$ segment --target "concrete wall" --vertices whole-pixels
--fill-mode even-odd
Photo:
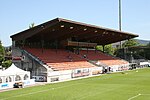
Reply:
[[[35,59],[31,57],[28,53],[23,50],[20,49],[16,47],[13,47],[12,50],[13,51],[12,56],[14,57],[18,57],[16,56],[21,57],[25,58],[21,60],[16,61],[18,60],[13,60],[13,61],[17,67],[18,67],[24,70],[29,71],[30,71],[31,74],[31,79],[32,77],[32,76],[36,76],[45,75],[43,76],[47,77],[47,68],[46,68],[42,65]]]
[[[130,69],[129,68],[129,62],[128,64],[116,65],[108,66],[110,67],[112,72],[122,71]]]
[[[69,79],[71,79],[72,70],[67,70],[63,71],[58,71],[48,72],[47,81],[48,82],[57,81],[61,81]],[[57,80],[52,80],[54,79],[59,79]]]
[[[13,86],[15,82],[9,82],[7,83],[0,83],[0,90],[6,89],[13,88]],[[22,81],[25,87],[26,86],[35,84],[35,80],[34,79],[30,79],[28,80],[24,80]]]
[[[103,73],[102,72],[102,67],[95,67],[91,68],[84,68],[80,69],[70,70],[58,71],[48,72],[47,81],[47,82],[62,81],[73,79],[73,78],[84,77],[95,75]]]

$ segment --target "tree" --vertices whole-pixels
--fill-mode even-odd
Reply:
[[[29,29],[33,28],[35,25],[34,21],[33,24],[32,22],[29,26]]]
[[[147,45],[147,47],[144,51],[145,54],[144,54],[146,58],[150,60],[150,41]]]
[[[12,62],[11,60],[6,60],[8,61],[4,61],[2,64],[2,67],[7,68],[11,66]]]
[[[99,46],[96,46],[96,50],[98,50],[103,51],[103,47],[101,45],[97,45]]]
[[[4,46],[3,48],[2,44],[0,40],[0,66],[3,65],[1,66],[6,68],[9,67],[12,63],[12,62],[9,58],[9,60],[5,57],[10,56],[11,56],[11,47],[4,49]]]
[[[0,55],[0,65],[1,67],[3,60],[4,62],[4,56],[2,55]]]
[[[114,51],[114,49],[113,49],[111,44],[107,44],[109,45],[105,45],[104,50],[104,52],[109,54],[112,55],[113,55]],[[103,51],[103,47],[101,46],[97,46],[96,49],[102,51]]]
[[[4,60],[4,56],[5,52],[4,47],[3,48],[2,44],[0,39],[0,66]]]
[[[3,48],[2,44],[0,39],[0,55],[4,55],[5,53],[4,46]]]
[[[147,45],[147,47],[150,47],[150,41]]]
[[[140,45],[139,44],[135,39],[131,39],[127,41],[126,41],[121,45],[124,47],[128,47]]]

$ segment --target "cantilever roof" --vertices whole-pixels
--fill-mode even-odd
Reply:
[[[60,18],[57,18],[52,20],[34,27],[13,35],[11,37],[13,41],[25,40],[32,41],[37,41],[42,40],[49,41],[60,40],[64,40],[70,37],[75,37],[79,40],[77,41],[88,41],[100,44],[100,45],[104,45],[112,43],[117,42],[124,40],[129,39],[136,37],[138,37],[138,35],[132,33],[126,32],[124,32],[117,30],[106,28],[94,25],[87,24],[79,22],[69,20]]]

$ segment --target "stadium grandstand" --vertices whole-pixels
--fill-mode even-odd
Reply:
[[[12,40],[12,54],[13,62],[20,68],[31,72],[31,76],[37,79],[37,81],[44,81],[48,82],[61,81],[79,77],[89,76],[104,73],[111,71],[115,72],[116,71],[127,70],[129,66],[129,62],[119,58],[114,57],[104,53],[104,49],[105,45],[137,37],[139,36],[131,33],[125,32],[97,26],[78,22],[60,18],[57,18],[50,21],[44,23],[11,36]],[[103,45],[103,51],[97,51],[96,48],[97,45]]]

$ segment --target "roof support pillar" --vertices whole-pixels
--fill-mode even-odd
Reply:
[[[42,52],[43,54],[44,44],[44,40],[42,38],[41,43],[42,48]]]
[[[79,41],[78,43],[77,50],[77,54],[79,54]]]
[[[125,47],[123,48],[124,52],[124,59],[127,60],[127,55],[126,57],[127,51],[127,47]]]
[[[58,44],[58,40],[55,41],[55,46],[56,52],[57,54]]]
[[[24,38],[23,43],[23,48],[24,48],[26,40]]]
[[[95,54],[97,51],[96,46],[94,48],[95,50]]]
[[[87,53],[88,53],[88,49],[89,45],[88,43],[87,49]]]
[[[105,50],[105,45],[102,45],[103,49],[103,54]]]

